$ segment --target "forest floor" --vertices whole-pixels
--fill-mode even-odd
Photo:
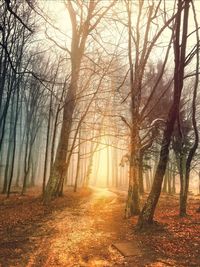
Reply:
[[[38,267],[75,266],[86,266],[90,267],[97,266],[103,267],[110,266],[128,266],[132,267],[153,266],[175,266],[179,267],[200,266],[200,214],[196,212],[200,199],[191,197],[189,206],[189,216],[180,219],[178,216],[178,197],[163,195],[160,200],[156,214],[156,218],[161,224],[152,227],[147,231],[139,233],[134,230],[137,218],[126,220],[123,218],[124,210],[125,194],[105,189],[94,189],[89,191],[81,191],[77,193],[67,192],[64,197],[57,199],[47,206],[43,205],[41,199],[37,195],[37,190],[29,192],[26,196],[20,196],[16,194],[11,195],[10,200],[0,196],[0,266],[5,267],[9,266],[22,267],[29,267],[34,266]],[[134,241],[138,245],[140,252],[137,256],[131,257],[124,257],[111,245],[123,241]]]

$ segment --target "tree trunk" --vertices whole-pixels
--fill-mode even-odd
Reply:
[[[7,197],[9,197],[11,188],[11,184],[12,184],[14,170],[16,149],[16,145],[17,131],[18,114],[19,100],[19,93],[20,95],[19,88],[19,81],[17,84],[17,96],[16,103],[15,114],[15,118],[13,132],[13,148],[11,162],[11,168],[10,173],[8,186]]]
[[[153,219],[156,206],[158,202],[161,191],[163,179],[165,172],[168,160],[169,152],[169,147],[174,127],[175,122],[177,118],[179,110],[180,100],[182,90],[183,86],[184,73],[186,48],[187,38],[188,20],[189,6],[189,1],[184,1],[184,3],[180,0],[178,2],[178,9],[176,19],[175,37],[174,41],[175,59],[174,84],[174,97],[172,106],[169,112],[168,117],[163,135],[163,139],[162,141],[159,161],[151,191],[149,195],[141,213],[138,220],[137,227],[140,229],[148,225],[153,223]],[[183,9],[184,11],[183,23],[182,38],[182,44],[180,44],[181,20],[181,14]]]
[[[175,170],[176,172],[176,168],[175,164],[173,164],[172,173],[172,178],[173,182],[172,191],[173,194],[176,194],[176,175]]]
[[[146,175],[146,191],[150,191],[151,187],[150,176],[150,170],[147,170]]]
[[[139,190],[140,194],[144,194],[144,186],[143,171],[143,153],[140,152],[139,161]]]
[[[165,174],[164,179],[163,188],[162,186],[162,191],[163,193],[167,193],[167,181],[168,179],[167,174]]]
[[[26,146],[25,148],[25,152],[24,169],[24,173],[23,184],[22,188],[21,195],[25,195],[24,194],[26,191],[27,186],[27,182],[30,170],[31,164],[31,143],[29,148],[29,133],[30,133],[28,130],[27,137],[27,138],[25,146]]]
[[[199,173],[199,192],[198,192],[200,195],[200,170]]]
[[[51,121],[51,117],[52,101],[53,95],[51,94],[53,94],[51,91],[50,100],[49,106],[48,119],[47,127],[46,140],[45,156],[44,165],[43,181],[42,190],[42,194],[44,195],[46,184],[46,180],[48,164],[49,145],[50,139],[50,135]],[[53,91],[53,88],[52,89]]]
[[[67,98],[65,102],[63,114],[63,121],[61,131],[60,138],[57,150],[55,161],[52,167],[50,172],[50,176],[48,181],[44,195],[44,202],[48,202],[53,198],[57,196],[58,196],[59,184],[63,182],[62,181],[63,177],[65,176],[67,171],[66,166],[66,160],[68,148],[69,138],[72,122],[72,118],[75,106],[75,103],[74,92],[76,92],[77,85],[75,83],[73,87],[72,83],[69,89]]]
[[[134,134],[138,132],[132,127],[131,149],[130,157],[129,176],[129,184],[127,201],[126,205],[125,214],[126,218],[129,218],[130,216],[137,215],[140,213],[140,205],[139,186],[139,170],[138,157],[139,159],[138,150],[139,150],[138,145],[139,144],[137,136]]]
[[[113,2],[105,8],[103,13],[94,11],[97,3],[90,1],[87,10],[87,14],[82,10],[82,15],[81,20],[77,20],[77,13],[75,8],[71,1],[67,1],[66,6],[68,10],[71,22],[72,27],[72,31],[71,50],[67,52],[69,52],[71,59],[71,79],[67,94],[65,101],[63,115],[63,120],[59,142],[55,159],[55,161],[51,169],[50,174],[49,180],[47,184],[44,196],[44,201],[45,203],[49,202],[52,198],[58,196],[59,186],[61,184],[63,184],[63,180],[67,172],[67,168],[66,163],[67,153],[69,146],[69,139],[71,128],[73,115],[75,107],[76,96],[80,71],[81,61],[84,54],[86,42],[89,35],[95,28],[98,25],[102,18],[107,12],[114,4]]]
[[[172,194],[172,188],[171,184],[172,180],[172,173],[170,167],[168,170],[168,194]]]
[[[81,147],[80,140],[81,137],[80,132],[82,130],[79,130],[79,141],[78,141],[79,143],[78,148],[78,152],[77,163],[76,174],[74,186],[74,192],[75,192],[77,191],[78,181],[80,170],[80,145]]]
[[[14,122],[14,113],[15,115],[14,108],[14,93],[12,97],[12,98],[10,114],[10,123],[9,136],[9,140],[7,152],[6,166],[5,171],[4,178],[3,189],[2,193],[5,195],[8,189],[9,179],[11,171],[10,165],[12,161],[13,157],[13,153],[14,143],[13,145],[14,130],[13,126]]]
[[[200,45],[199,43],[200,41],[198,29],[199,31],[199,28],[196,13],[193,2],[191,2],[193,11],[195,24],[196,28],[196,39],[197,43],[196,62],[196,72],[194,88],[192,103],[192,123],[194,131],[194,142],[192,146],[189,151],[185,166],[186,166],[185,177],[185,186],[182,199],[182,205],[180,213],[181,216],[186,216],[187,212],[187,202],[189,186],[189,181],[191,168],[191,164],[194,156],[198,147],[199,141],[199,134],[196,119],[196,107],[197,93],[199,82],[199,63],[200,65],[199,59],[200,61],[199,54],[199,49]]]
[[[186,180],[185,181],[186,175],[186,161],[185,156],[181,151],[178,162],[179,163],[178,170],[179,168],[180,184],[180,197],[179,195],[180,201],[179,214],[181,217],[184,216],[186,208],[185,203],[186,205],[186,198],[185,194]]]

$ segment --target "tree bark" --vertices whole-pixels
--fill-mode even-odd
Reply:
[[[139,190],[140,194],[144,194],[144,186],[143,171],[143,152],[142,154],[140,150],[139,163]]]
[[[143,208],[138,220],[137,227],[139,229],[141,229],[148,225],[153,223],[153,219],[155,210],[160,196],[162,185],[163,179],[165,172],[168,160],[169,152],[169,147],[174,127],[174,125],[178,115],[181,95],[183,84],[185,61],[186,48],[187,40],[188,22],[189,6],[189,1],[185,1],[179,0],[177,13],[175,21],[175,32],[174,47],[175,59],[174,82],[174,92],[173,103],[170,109],[167,120],[165,129],[163,135],[159,160],[155,175],[154,180],[151,191]],[[184,9],[183,25],[182,34],[182,43],[180,43],[181,23],[181,14]]]

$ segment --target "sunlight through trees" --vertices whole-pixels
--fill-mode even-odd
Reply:
[[[177,212],[181,220],[186,220],[191,206],[198,199],[198,207],[192,208],[199,211],[200,178],[199,143],[200,102],[199,83],[199,42],[199,0],[164,0],[160,1],[148,0],[73,0],[33,0],[2,0],[0,5],[0,188],[3,202],[14,203],[18,196],[26,201],[33,191],[34,196],[41,195],[40,204],[50,208],[53,202],[60,204],[60,196],[75,200],[85,194],[90,202],[94,204],[97,199],[109,202],[112,196],[111,205],[115,211],[118,196],[123,206],[120,211],[121,217],[134,219],[134,225],[139,232],[158,226],[154,214],[159,214],[158,219],[162,221],[159,203],[165,207],[163,199],[172,200],[176,207],[176,212],[172,206],[164,212],[166,216]],[[89,199],[91,192],[98,197]],[[108,217],[109,204],[105,213]]]

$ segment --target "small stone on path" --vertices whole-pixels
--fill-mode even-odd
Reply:
[[[131,241],[133,242],[127,241],[122,242],[113,244],[113,248],[114,246],[122,255],[126,257],[133,256],[137,256],[141,254],[141,252],[138,247],[136,243],[137,242]]]

